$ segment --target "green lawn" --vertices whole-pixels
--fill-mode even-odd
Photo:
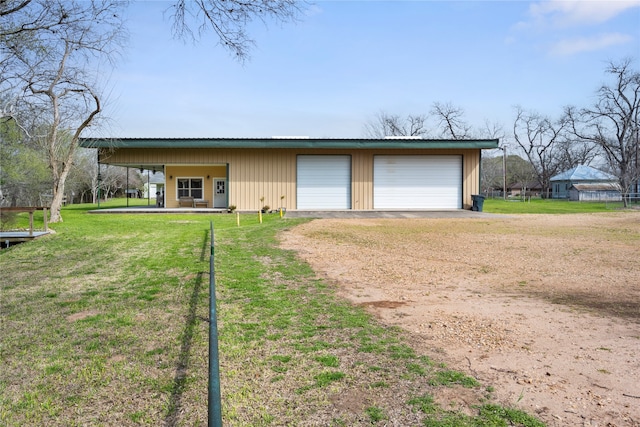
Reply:
[[[607,212],[622,209],[622,202],[581,202],[564,200],[535,198],[525,201],[518,199],[494,199],[488,198],[484,200],[483,207],[483,212],[507,214],[554,214],[577,213],[586,213]]]
[[[304,221],[266,214],[261,225],[256,215],[241,215],[241,227],[236,226],[235,215],[165,214],[88,214],[89,205],[75,205],[63,209],[64,222],[50,226],[56,233],[0,252],[1,287],[0,382],[0,425],[14,426],[206,425],[207,414],[207,348],[210,221],[214,222],[223,419],[227,426],[291,425],[331,425],[368,426],[389,421],[401,425],[500,426],[541,426],[539,421],[515,409],[498,406],[493,400],[491,384],[484,384],[414,351],[403,331],[383,327],[361,309],[337,297],[332,286],[317,278],[307,265],[277,246],[277,233]],[[440,388],[465,386],[477,395],[472,417],[456,409],[464,403],[452,401],[444,409],[433,402]],[[18,224],[24,225],[27,217],[20,214]]]

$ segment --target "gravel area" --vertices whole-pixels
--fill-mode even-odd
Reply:
[[[606,214],[535,215],[471,218],[383,219],[319,219],[294,228],[281,235],[283,247],[298,251],[299,256],[311,264],[317,274],[335,283],[343,297],[366,307],[384,323],[399,326],[411,332],[414,347],[421,352],[478,378],[483,384],[495,386],[495,395],[504,405],[518,407],[536,415],[550,426],[640,426],[640,212],[618,212]]]

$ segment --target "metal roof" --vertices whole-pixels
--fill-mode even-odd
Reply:
[[[584,165],[580,165],[555,176],[550,179],[550,181],[615,181],[616,177],[600,170]]]
[[[258,148],[306,148],[329,149],[494,149],[498,147],[499,139],[453,140],[415,139],[352,139],[330,138],[307,138],[298,137],[294,138],[81,138],[80,147],[91,148],[227,148],[241,148],[245,149]]]
[[[590,183],[586,184],[574,184],[570,187],[579,191],[614,191],[619,192],[621,187],[616,183]]]

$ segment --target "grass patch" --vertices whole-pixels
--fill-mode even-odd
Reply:
[[[500,407],[499,405],[489,404],[481,406],[479,417],[486,421],[485,425],[491,425],[487,423],[493,423],[493,425],[502,425],[503,421],[508,421],[512,425],[516,425],[526,427],[544,427],[544,424],[538,420],[522,411],[516,409]]]
[[[339,381],[345,377],[345,374],[341,372],[325,372],[327,373],[322,373],[315,376],[316,384],[319,387],[324,387],[335,381]]]
[[[496,199],[486,198],[483,204],[483,211],[490,213],[513,214],[564,214],[608,212],[619,209],[619,205],[602,202],[583,202],[554,199],[547,199],[533,198],[527,201],[521,201],[518,199]]]
[[[439,406],[436,404],[434,398],[430,395],[423,395],[423,396],[411,398],[408,402],[408,404],[413,406],[415,410],[418,410],[426,414],[431,414],[438,413],[440,410]]]
[[[386,417],[383,409],[375,406],[370,406],[365,409],[365,412],[368,416],[372,423],[376,423],[383,420],[387,419],[387,417]]]
[[[445,382],[429,384],[425,379],[438,378],[434,362],[411,349],[402,330],[383,327],[363,310],[337,297],[332,286],[317,278],[309,266],[277,245],[277,233],[304,221],[265,214],[261,225],[253,215],[243,216],[237,228],[234,215],[123,214],[94,216],[86,211],[96,206],[74,205],[63,209],[64,223],[50,225],[57,233],[0,252],[3,275],[0,304],[3,319],[0,352],[0,424],[8,426],[37,425],[58,426],[91,425],[205,425],[207,417],[207,359],[208,341],[209,221],[215,221],[215,264],[223,418],[227,426],[316,424],[367,425],[389,419],[398,426],[410,424],[402,417],[425,404],[409,403],[413,396],[434,395]],[[376,394],[377,405],[362,401],[357,411],[350,409],[363,390]],[[436,408],[439,416],[450,413]],[[423,410],[424,421],[432,416]]]
[[[429,427],[475,427],[479,426],[486,427],[504,427],[509,426],[532,427],[544,427],[544,423],[520,410],[509,408],[505,408],[496,404],[487,404],[474,407],[476,415],[469,415],[458,412],[443,410],[440,406],[436,404],[434,398],[427,394],[422,396],[413,398],[407,402],[414,408],[414,411],[418,411],[427,415],[423,422],[424,426]]]
[[[329,367],[338,367],[339,365],[339,360],[336,356],[330,355],[322,355],[314,357],[316,358],[314,359],[322,365],[322,366]]]
[[[342,380],[345,376],[345,374],[341,372],[336,371],[332,372],[323,372],[314,376],[314,383],[306,385],[297,389],[297,394],[303,394],[310,390],[317,388],[322,388],[327,386],[334,382]]]
[[[443,370],[435,373],[433,377],[429,380],[429,384],[435,386],[440,385],[449,386],[457,384],[464,386],[462,387],[470,388],[477,387],[481,384],[477,380],[460,372],[451,370]]]

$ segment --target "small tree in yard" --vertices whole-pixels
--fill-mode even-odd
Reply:
[[[39,147],[24,141],[24,134],[14,120],[0,120],[0,206],[32,206],[39,205],[41,194],[50,192],[51,185],[48,170]]]
[[[101,97],[97,82],[100,67],[113,61],[123,34],[121,14],[122,3],[114,0],[92,1],[32,0],[21,2],[3,1],[0,10],[0,50],[4,57],[2,61],[3,74],[0,89],[10,90],[17,95],[17,113],[12,113],[31,139],[43,147],[50,170],[53,183],[51,209],[51,222],[62,222],[61,212],[66,180],[70,173],[82,133],[95,123],[96,118],[102,110]]]
[[[629,193],[638,190],[637,186],[640,179],[640,166],[638,161],[640,156],[640,130],[639,126],[640,114],[640,71],[632,69],[632,62],[629,58],[617,63],[611,62],[605,72],[613,77],[613,84],[603,84],[597,92],[597,101],[592,107],[580,109],[573,107],[566,107],[566,114],[572,126],[572,132],[579,138],[596,144],[604,155],[610,168],[617,177],[623,196],[625,206],[627,206]]]
[[[63,221],[60,212],[67,178],[70,172],[81,135],[94,124],[102,110],[102,100],[98,81],[100,72],[110,68],[126,34],[123,28],[122,13],[128,2],[116,0],[0,0],[0,119],[10,117],[17,121],[31,140],[41,143],[51,172],[53,184],[53,198],[51,206],[51,222]],[[301,11],[301,3],[294,0],[204,0],[196,1],[176,0],[170,6],[175,36],[195,39],[208,30],[212,30],[222,46],[234,53],[239,60],[244,60],[254,42],[244,29],[254,20],[273,19],[280,22],[294,21]]]

